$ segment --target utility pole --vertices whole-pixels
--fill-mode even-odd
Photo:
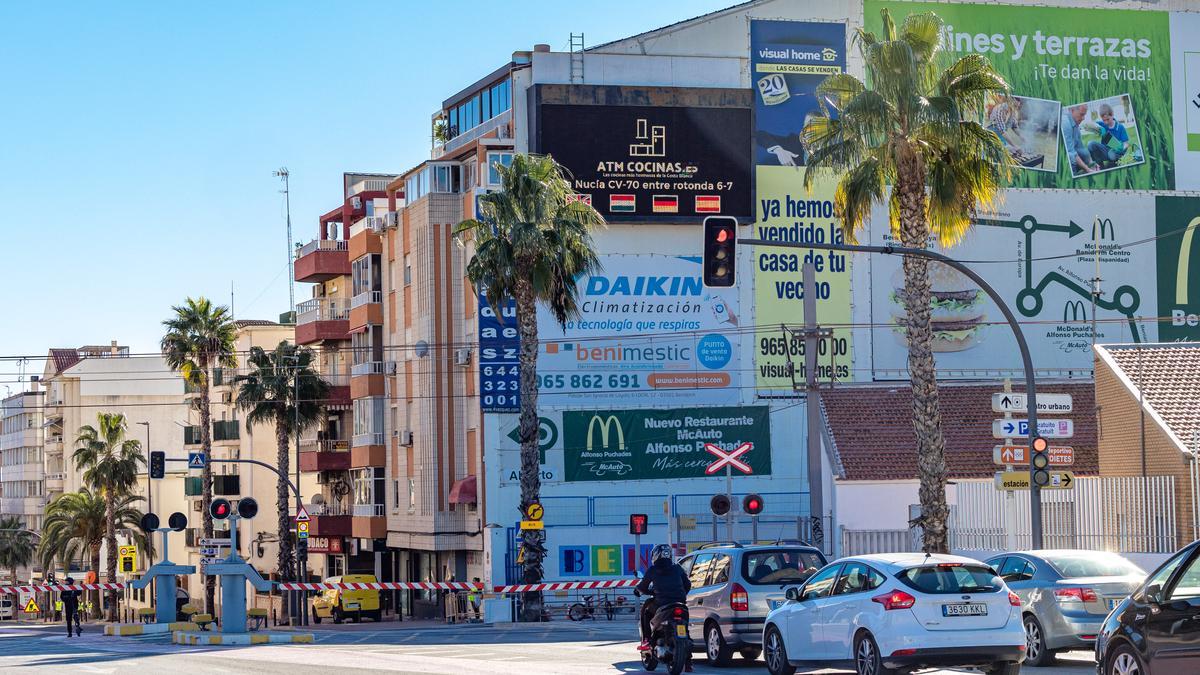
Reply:
[[[287,248],[289,275],[289,311],[295,311],[295,304],[294,287],[295,283],[294,262],[295,254],[293,242],[292,226],[290,219],[290,173],[286,167],[282,167],[273,172],[273,176],[281,178],[284,184],[285,208],[287,237]]]
[[[805,370],[807,462],[810,520],[810,543],[824,551],[823,521],[824,509],[821,437],[818,431],[821,424],[819,389],[817,374],[820,340],[831,334],[831,331],[823,331],[818,327],[816,314],[815,269],[813,263],[805,263],[802,268],[803,294],[803,312],[804,328],[800,331],[804,340],[804,366]]]

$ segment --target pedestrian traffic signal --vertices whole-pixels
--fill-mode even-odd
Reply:
[[[159,528],[160,522],[159,517],[153,513],[145,513],[140,521],[140,528],[145,532],[149,532],[157,530]]]
[[[648,531],[648,514],[630,514],[629,519],[629,532],[633,535],[645,535]]]
[[[705,217],[703,228],[703,285],[707,287],[730,287],[735,285],[737,222],[735,218],[720,216]]]
[[[183,531],[187,526],[187,516],[181,512],[173,512],[169,518],[168,524],[171,529],[175,531]]]
[[[237,511],[239,516],[244,519],[250,519],[256,516],[258,512],[258,506],[256,500],[250,497],[246,497],[238,500]]]
[[[763,510],[764,506],[764,502],[762,497],[756,494],[747,494],[743,500],[743,512],[752,516],[758,516]]]
[[[149,471],[151,479],[160,479],[164,478],[165,472],[165,451],[150,451]]]
[[[730,510],[730,500],[728,496],[724,494],[718,494],[713,496],[710,502],[710,508],[712,513],[717,516],[722,516],[727,514]]]
[[[1031,442],[1031,454],[1030,458],[1031,472],[1031,482],[1039,487],[1048,485],[1050,481],[1048,447],[1048,441],[1045,437],[1035,436]]]
[[[222,498],[213,499],[209,508],[209,512],[212,518],[218,520],[226,520],[230,515],[232,510],[229,500]]]

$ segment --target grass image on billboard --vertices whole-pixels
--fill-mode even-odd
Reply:
[[[1088,112],[1079,130],[1084,150],[1103,134],[1088,131],[1092,119],[1099,119],[1099,105],[1107,102],[1118,115],[1133,120],[1133,106],[1137,109],[1136,123],[1123,123],[1131,140],[1129,149],[1117,158],[1106,157],[1104,166],[1075,175],[1069,163],[1066,142],[1056,144],[1057,161],[1035,166],[1036,158],[1023,159],[1025,148],[1006,136],[1005,141],[1021,151],[1017,164],[1044,171],[1015,170],[1010,186],[1026,188],[1130,189],[1170,190],[1175,188],[1169,28],[1169,13],[1156,11],[895,1],[891,0],[864,0],[864,29],[879,35],[882,28],[881,9],[887,8],[898,25],[910,14],[932,12],[944,20],[944,66],[971,52],[984,55],[1007,81],[1015,97],[1055,102],[1062,106],[1059,136],[1065,140],[1071,130],[1065,127],[1070,107],[1086,103]],[[1032,154],[1052,154],[1035,150]]]

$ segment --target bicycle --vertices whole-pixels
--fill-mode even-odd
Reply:
[[[595,620],[597,609],[602,610],[609,621],[613,620],[615,612],[615,607],[608,597],[604,596],[602,603],[599,608],[594,600],[594,595],[583,596],[583,602],[572,604],[568,611],[568,618],[573,621],[581,621],[587,619]]]

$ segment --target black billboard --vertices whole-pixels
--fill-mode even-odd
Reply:
[[[697,221],[711,214],[753,219],[751,172],[751,109],[745,108],[552,104],[541,104],[538,110],[537,152],[550,155],[571,172],[576,192],[610,222],[667,221]]]

